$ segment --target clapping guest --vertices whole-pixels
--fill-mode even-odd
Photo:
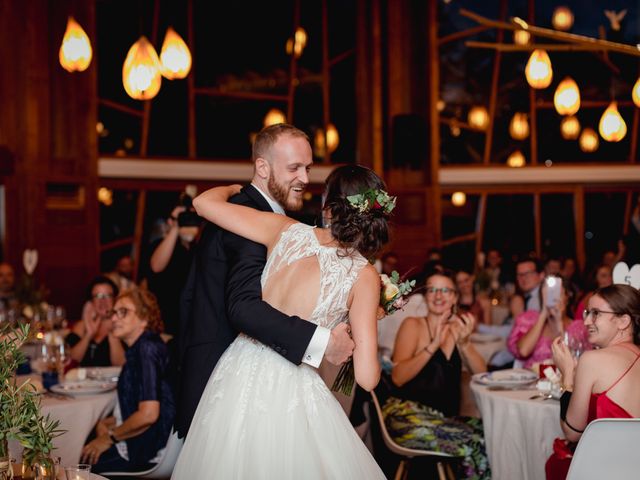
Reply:
[[[126,361],[118,381],[118,400],[113,416],[100,420],[96,426],[96,437],[83,447],[82,460],[92,464],[92,471],[99,473],[107,471],[133,471],[144,470],[157,462],[158,452],[166,445],[175,415],[174,399],[166,377],[168,358],[168,349],[158,334],[162,329],[159,306],[153,294],[143,289],[135,289],[124,292],[117,298],[113,312],[113,334],[127,344]]]
[[[395,441],[405,447],[440,451],[464,458],[462,464],[464,471],[461,478],[491,478],[485,448],[481,419],[458,416],[461,396],[461,378],[463,361],[471,373],[486,372],[486,363],[469,340],[476,321],[473,315],[468,312],[457,315],[454,310],[459,296],[452,277],[449,273],[432,273],[426,280],[426,300],[428,311],[427,317],[409,317],[404,320],[397,335],[393,355],[392,382],[397,388],[383,408],[387,425]]]
[[[540,310],[528,310],[516,317],[514,325],[507,341],[508,348],[516,358],[523,362],[523,366],[527,368],[551,358],[551,343],[556,337],[561,336],[566,332],[572,337],[583,341],[586,337],[586,333],[582,322],[572,320],[567,312],[567,307],[570,303],[570,291],[565,280],[560,277],[546,277],[559,282],[560,290],[557,299],[551,306],[547,301],[549,295],[549,282],[544,281],[540,291],[539,303],[543,306]]]
[[[557,480],[566,478],[575,445],[589,422],[597,418],[640,418],[640,327],[640,292],[629,285],[612,285],[596,290],[591,297],[583,319],[588,333],[588,341],[598,348],[584,353],[577,361],[559,338],[553,344],[553,359],[561,372],[565,390],[561,399],[561,424],[566,440],[557,439],[554,443],[554,452],[546,464],[547,479]]]
[[[82,319],[73,325],[71,333],[65,339],[71,348],[70,352],[71,358],[81,366],[122,366],[125,361],[125,351],[123,343],[112,333],[112,318],[111,314],[114,303],[114,299],[118,293],[118,288],[108,277],[100,276],[92,280],[88,288],[88,298],[83,308]]]

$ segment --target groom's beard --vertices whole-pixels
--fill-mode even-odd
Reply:
[[[291,185],[287,185],[277,182],[273,175],[270,174],[267,187],[270,195],[286,210],[293,211],[298,211],[302,209],[303,203],[302,195],[307,185],[298,182],[298,183]],[[295,192],[292,188],[302,188],[301,192]]]

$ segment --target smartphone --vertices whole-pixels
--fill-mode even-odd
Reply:
[[[553,276],[545,278],[546,286],[546,307],[553,307],[559,302],[560,298],[562,283],[561,278]]]

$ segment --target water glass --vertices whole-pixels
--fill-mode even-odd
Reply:
[[[77,465],[67,466],[64,468],[65,472],[66,480],[89,480],[90,478],[91,465],[87,464],[75,464]]]

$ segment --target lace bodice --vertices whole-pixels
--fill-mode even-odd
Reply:
[[[357,252],[349,253],[343,253],[335,247],[321,246],[315,234],[313,227],[300,223],[294,223],[288,229],[284,231],[267,260],[261,280],[263,290],[268,281],[269,277],[282,268],[289,266],[298,260],[312,256],[316,256],[320,267],[320,282],[319,297],[309,321],[330,329],[342,321],[346,320],[348,312],[347,302],[350,291],[363,267],[367,264],[367,260]]]

